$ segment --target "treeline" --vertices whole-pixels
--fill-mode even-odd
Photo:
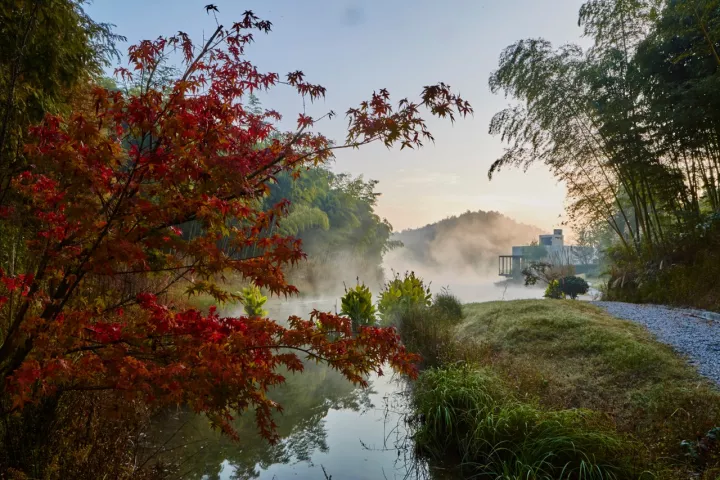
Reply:
[[[342,173],[338,175],[323,167],[315,167],[297,172],[297,179],[290,173],[282,173],[275,178],[264,201],[266,209],[286,199],[290,202],[290,210],[287,216],[279,220],[275,227],[282,235],[292,235],[300,239],[307,258],[288,272],[290,281],[297,286],[302,294],[325,294],[342,292],[343,282],[349,286],[355,284],[357,278],[374,286],[380,286],[384,280],[382,266],[383,254],[401,244],[391,239],[392,227],[387,220],[380,217],[374,211],[380,193],[376,191],[377,181]]]
[[[267,239],[277,235],[298,239],[307,257],[286,269],[287,280],[298,288],[300,295],[341,294],[344,285],[354,285],[357,279],[377,287],[384,283],[383,257],[388,251],[402,245],[399,241],[391,239],[392,225],[374,212],[379,194],[376,190],[378,180],[364,180],[362,175],[354,177],[346,173],[335,173],[325,166],[316,166],[280,173],[268,181],[266,194],[254,204],[261,211],[273,211],[279,205],[285,205],[286,215],[275,217],[260,234]],[[239,258],[253,257],[259,250],[257,246],[250,246],[239,249],[233,247],[233,235],[225,234],[216,243],[225,254]],[[189,240],[202,234],[201,222],[193,221],[181,226],[182,236]],[[242,219],[228,219],[228,228],[242,224]]]
[[[494,116],[489,130],[509,144],[504,154],[490,167],[490,177],[505,166],[524,166],[541,161],[566,185],[571,202],[569,213],[578,230],[611,240],[605,244],[609,268],[608,298],[695,305],[708,308],[720,309],[720,298],[714,286],[720,267],[720,121],[720,76],[720,2],[716,0],[679,0],[662,2],[647,0],[590,0],[579,9],[579,24],[594,43],[587,51],[575,45],[554,46],[544,39],[524,39],[506,48],[501,55],[498,69],[490,76],[490,88],[519,101]]]

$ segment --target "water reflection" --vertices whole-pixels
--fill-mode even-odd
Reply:
[[[370,387],[366,389],[356,388],[340,374],[324,365],[310,362],[302,374],[286,374],[287,382],[271,391],[270,397],[286,409],[275,417],[281,441],[272,447],[257,434],[253,414],[246,414],[238,417],[234,424],[241,437],[240,443],[232,442],[211,429],[207,419],[186,410],[169,411],[157,417],[143,455],[168,464],[168,478],[223,480],[252,478],[269,479],[297,478],[302,479],[368,479],[423,478],[427,476],[425,465],[414,458],[405,420],[409,395],[406,382],[399,377],[370,377]],[[312,299],[270,304],[271,317],[280,320],[294,314],[305,315],[314,308],[326,311],[335,311],[335,299]]]
[[[211,430],[207,419],[186,410],[167,412],[156,419],[153,444],[162,445],[165,452],[159,458],[175,465],[178,471],[187,473],[186,478],[228,479],[233,478],[266,478],[260,473],[275,464],[286,464],[310,461],[315,453],[328,452],[327,417],[331,409],[353,412],[356,416],[372,408],[371,390],[355,388],[339,374],[322,365],[309,364],[302,375],[289,375],[286,384],[273,390],[270,396],[285,407],[283,414],[277,415],[278,433],[283,441],[272,447],[257,434],[253,415],[241,415],[233,424],[242,441],[238,444]]]

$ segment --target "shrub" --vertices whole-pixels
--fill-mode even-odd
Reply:
[[[589,286],[587,282],[583,279],[579,277],[575,276],[566,276],[560,280],[560,288],[563,293],[573,299],[576,299],[578,295],[584,294],[588,292]]]
[[[251,286],[246,287],[241,290],[241,302],[243,305],[245,314],[250,317],[264,317],[268,315],[268,312],[262,308],[267,300],[267,296],[262,295],[260,288],[253,284],[249,285]]]
[[[450,292],[448,288],[443,288],[441,292],[435,295],[433,303],[433,306],[451,322],[458,322],[464,318],[462,304],[458,298]]]
[[[462,365],[447,368],[427,370],[421,374],[415,388],[414,405],[421,423],[414,437],[421,452],[439,460],[458,454],[465,474],[476,474],[481,478],[524,479],[548,480],[555,479],[610,479],[635,478],[626,460],[632,444],[616,434],[604,424],[600,415],[588,410],[579,409],[552,411],[515,399],[500,379],[487,370]]]
[[[455,342],[455,335],[453,327],[444,322],[437,309],[423,306],[414,306],[397,314],[395,321],[398,325],[400,337],[408,350],[421,356],[422,367],[430,367],[440,365],[449,359]]]
[[[352,321],[353,331],[357,331],[360,326],[369,325],[375,323],[375,317],[376,309],[372,301],[372,295],[368,287],[363,284],[358,284],[349,290],[345,287],[345,294],[341,300],[341,310],[340,314],[349,317]]]
[[[399,316],[404,313],[415,307],[429,307],[432,303],[432,297],[429,286],[425,286],[423,280],[419,277],[415,276],[414,272],[406,272],[404,278],[400,278],[399,274],[395,272],[393,280],[387,283],[380,295],[377,308],[385,324],[397,323]]]
[[[531,262],[522,270],[522,274],[525,280],[525,285],[535,285],[539,280],[546,284],[550,284],[552,281],[561,279],[568,276],[573,276],[575,273],[575,267],[572,265],[555,265],[545,262]]]
[[[548,284],[544,294],[545,298],[557,299],[561,299],[565,298],[565,294],[562,289],[559,280],[552,280]]]

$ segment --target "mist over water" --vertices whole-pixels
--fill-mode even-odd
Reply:
[[[479,212],[466,213],[414,230],[408,230],[394,234],[393,239],[400,240],[405,245],[386,253],[383,262],[386,277],[391,277],[394,271],[400,274],[412,270],[429,284],[434,294],[446,287],[464,303],[532,298],[541,298],[545,290],[539,287],[527,287],[503,282],[504,278],[498,275],[498,256],[511,253],[512,246],[527,244],[542,231],[536,227],[521,224],[496,212]]]
[[[384,267],[388,275],[393,271],[402,274],[406,271],[413,271],[422,278],[426,283],[430,283],[431,292],[437,293],[446,287],[464,303],[537,298],[542,298],[545,289],[539,287],[526,287],[520,284],[510,284],[502,282],[503,278],[497,275],[497,270],[492,271],[487,267],[480,271],[472,267],[463,268],[458,266],[454,269],[427,265],[416,262],[410,261],[402,255],[391,252],[384,261]]]

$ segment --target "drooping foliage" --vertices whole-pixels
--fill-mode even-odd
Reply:
[[[309,101],[324,97],[325,88],[307,82],[300,70],[284,76],[259,71],[243,54],[257,32],[269,32],[271,24],[246,11],[241,21],[217,28],[202,45],[195,45],[185,33],[141,42],[128,50],[129,68],[119,67],[116,74],[135,88],[108,89],[85,82],[74,95],[72,113],[51,113],[27,132],[23,156],[32,168],[21,168],[1,190],[3,224],[23,230],[28,257],[21,267],[0,272],[0,358],[2,414],[7,416],[35,402],[70,392],[115,392],[120,398],[153,406],[180,404],[207,415],[214,425],[233,436],[232,417],[253,408],[260,433],[271,441],[277,438],[272,413],[282,407],[266,396],[267,389],[284,381],[280,368],[296,373],[304,368],[300,356],[326,362],[352,382],[364,385],[368,374],[386,363],[413,376],[415,357],[406,352],[393,328],[364,327],[353,333],[349,319],[314,311],[307,320],[292,316],[285,325],[258,316],[223,318],[212,307],[207,315],[169,299],[169,289],[185,281],[188,294],[205,293],[220,301],[236,298],[217,281],[230,272],[278,296],[298,293],[286,280],[284,269],[304,258],[298,239],[271,230],[288,212],[288,201],[263,204],[273,178],[331,160],[334,148],[380,142],[387,146],[418,147],[432,137],[419,113],[425,107],[434,115],[452,118],[472,112],[469,105],[443,84],[425,87],[418,103],[403,99],[394,107],[386,90],[375,92],[371,99],[347,111],[348,131],[345,143],[336,146],[315,130],[319,119],[300,113],[295,132],[277,131],[278,111],[246,109],[241,99],[255,90],[285,85]],[[184,61],[170,83],[161,78],[167,59],[177,52]],[[195,235],[185,235],[181,227],[194,222],[200,224]]]

